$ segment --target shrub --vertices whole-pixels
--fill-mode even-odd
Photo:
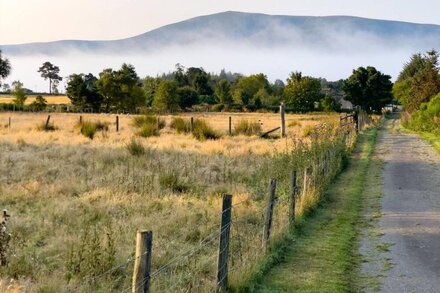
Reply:
[[[142,143],[137,140],[133,138],[132,138],[130,142],[126,145],[126,148],[131,155],[136,156],[140,156],[144,154],[145,154],[145,148]]]
[[[80,124],[80,130],[81,134],[88,138],[93,139],[97,131],[108,131],[108,126],[107,124],[100,121],[93,122],[91,121],[83,120]]]
[[[164,128],[166,125],[165,120],[164,120],[157,116],[153,115],[144,115],[140,116],[137,116],[133,118],[133,125],[140,130],[136,134],[142,137],[158,136],[159,134],[159,130]]]
[[[183,133],[189,133],[190,131],[190,121],[184,119],[179,117],[174,117],[171,122],[170,127],[175,130],[178,134]]]
[[[195,119],[194,124],[194,129],[192,133],[194,137],[198,140],[203,141],[209,139],[215,140],[221,137],[218,133],[211,128],[204,120],[199,119]]]
[[[216,104],[212,106],[212,111],[216,112],[220,112],[224,110],[225,109],[225,105],[223,104]]]
[[[235,125],[234,130],[235,134],[239,134],[251,136],[252,135],[259,135],[261,132],[261,127],[260,123],[255,121],[251,122],[245,119],[241,120]]]

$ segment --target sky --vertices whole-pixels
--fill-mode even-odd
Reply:
[[[0,0],[0,45],[33,42],[40,42],[67,39],[100,40],[124,38],[140,34],[167,24],[173,23],[193,17],[230,10],[248,12],[255,12],[271,14],[325,16],[330,15],[348,15],[382,19],[397,20],[422,23],[440,24],[440,0],[434,0],[323,0],[192,0]]]

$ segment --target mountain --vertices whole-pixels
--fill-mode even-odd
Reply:
[[[440,48],[440,25],[419,24],[395,21],[379,20],[345,16],[312,17],[308,16],[288,16],[235,12],[221,13],[197,17],[184,21],[164,26],[137,36],[119,40],[99,41],[66,40],[53,42],[10,45],[0,45],[0,49],[7,55],[25,55],[40,54],[53,56],[64,54],[71,51],[78,51],[86,53],[148,53],[159,52],[165,49],[186,46],[207,46],[236,47],[247,46],[266,49],[275,48],[280,48],[310,50],[324,50],[328,52],[354,52],[368,50],[377,50],[377,48],[408,48],[413,49]]]

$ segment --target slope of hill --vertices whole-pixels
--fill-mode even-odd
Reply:
[[[1,50],[10,55],[30,54],[61,55],[67,51],[78,51],[90,53],[114,53],[123,51],[127,53],[138,52],[144,53],[157,51],[172,47],[188,45],[207,45],[230,46],[245,45],[262,48],[280,47],[309,49],[313,50],[320,49],[342,51],[352,51],[383,47],[436,48],[440,47],[440,25],[418,24],[394,21],[378,20],[346,16],[308,17],[310,16],[278,16],[252,13],[230,12],[224,12],[211,15],[197,17],[184,21],[164,26],[137,36],[120,40],[104,41],[94,41],[68,40],[44,43],[35,43],[0,46]]]

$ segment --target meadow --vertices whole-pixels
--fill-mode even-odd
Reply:
[[[344,154],[354,140],[342,135],[336,128],[340,115],[319,113],[303,115],[286,114],[287,138],[261,138],[257,135],[227,135],[229,115],[234,129],[243,121],[250,121],[260,124],[263,132],[279,126],[279,114],[259,113],[199,113],[160,116],[165,125],[158,134],[145,138],[140,136],[134,122],[136,116],[119,115],[119,132],[115,128],[116,115],[106,114],[83,114],[51,113],[50,123],[54,126],[49,130],[38,127],[47,120],[47,113],[2,112],[0,116],[0,207],[9,211],[8,231],[12,236],[8,249],[8,265],[1,268],[2,289],[13,288],[33,292],[130,292],[136,230],[141,229],[152,230],[154,236],[152,290],[156,292],[207,292],[215,287],[216,264],[222,193],[233,194],[233,218],[238,219],[231,227],[231,243],[230,284],[237,287],[254,273],[263,256],[261,245],[269,179],[277,179],[277,203],[274,215],[273,238],[281,237],[289,225],[288,209],[290,171],[298,170],[298,178],[303,192],[295,209],[299,219],[319,202],[320,191],[340,170]],[[205,121],[221,136],[214,140],[197,140],[190,134],[179,134],[169,126],[176,117],[189,121],[190,116]],[[81,134],[80,115],[83,123],[99,121],[107,127],[91,139]],[[310,178],[304,180],[303,171],[310,169]]]
[[[70,100],[67,96],[63,95],[42,95],[49,105],[70,104]],[[14,97],[10,95],[0,95],[0,103],[13,104]],[[37,95],[28,95],[28,96],[25,103],[26,105],[30,105],[32,103],[36,100]]]

